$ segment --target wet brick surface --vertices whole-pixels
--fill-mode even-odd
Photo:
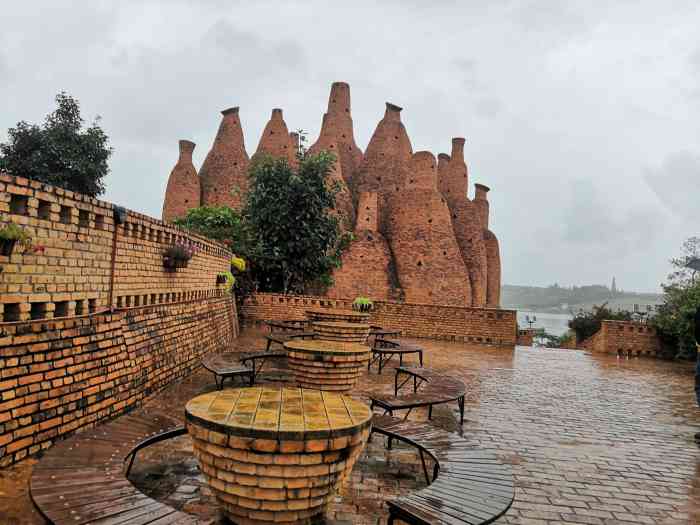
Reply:
[[[510,511],[495,523],[534,524],[573,523],[600,525],[627,524],[700,524],[700,449],[693,443],[693,434],[700,430],[700,415],[692,396],[692,366],[687,363],[671,363],[643,358],[619,360],[611,356],[591,356],[578,351],[519,348],[513,351],[430,341],[414,341],[426,347],[426,365],[462,377],[468,385],[465,426],[460,431],[456,403],[435,407],[432,422],[443,429],[459,432],[478,446],[495,451],[501,459],[513,465],[517,497]],[[329,509],[326,522],[337,524],[385,524],[387,512],[383,501],[425,486],[417,453],[404,445],[387,452],[383,438],[375,437],[358,461],[350,479]],[[148,495],[191,513],[223,523],[193,457],[188,436],[155,445],[140,453],[130,479]],[[28,479],[35,460],[31,459],[0,472],[0,523],[44,524],[28,498]],[[181,418],[186,400],[213,387],[213,376],[202,370],[154,397],[148,404]],[[391,392],[394,386],[391,368],[378,377],[375,370],[364,378],[353,395],[366,400],[368,391]],[[241,351],[262,348],[259,332],[248,332],[236,343]],[[413,411],[410,418],[425,421],[427,410]]]

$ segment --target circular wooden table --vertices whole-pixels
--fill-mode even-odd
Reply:
[[[197,396],[187,403],[185,411],[187,429],[193,440],[194,453],[209,484],[226,515],[238,525],[251,523],[301,524],[322,513],[342,481],[347,477],[366,442],[370,429],[372,415],[367,405],[339,393],[284,386],[261,386],[222,390]]]
[[[359,343],[349,343],[316,339],[314,340],[294,340],[284,343],[284,347],[287,352],[287,364],[294,377],[294,381],[297,386],[321,390],[346,392],[352,390],[359,380],[370,357],[370,347]]]
[[[316,309],[311,309],[306,311],[307,318],[311,321],[338,321],[360,323],[367,323],[371,314],[352,310],[325,308],[318,308]]]
[[[359,323],[353,323],[342,321],[312,321],[311,323],[313,330],[316,334],[318,339],[346,342],[365,343],[370,333],[370,325]]]

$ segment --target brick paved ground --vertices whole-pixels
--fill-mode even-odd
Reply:
[[[463,435],[480,446],[495,450],[503,460],[512,463],[516,480],[516,501],[507,515],[496,523],[545,524],[560,523],[611,524],[651,524],[700,523],[700,453],[691,436],[700,429],[700,416],[692,399],[692,371],[690,365],[645,359],[619,360],[613,357],[587,355],[578,351],[517,348],[515,352],[420,340],[427,349],[426,365],[458,375],[470,384]],[[386,452],[383,440],[376,438],[368,447],[327,516],[332,523],[376,524],[385,522],[384,500],[424,485],[414,450],[400,446]],[[218,518],[211,497],[192,458],[190,438],[184,437],[149,448],[138,460],[132,480],[152,496],[199,515]],[[0,523],[43,523],[32,509],[27,494],[27,481],[34,459],[0,472]],[[213,383],[211,375],[200,371],[150,402],[179,417],[187,400]],[[356,394],[363,398],[370,389],[388,392],[392,387],[392,375],[390,371],[365,377]],[[433,422],[443,428],[459,432],[456,405],[435,407]],[[258,333],[247,332],[238,342],[242,350],[263,346]],[[410,417],[425,420],[426,412],[421,410]]]

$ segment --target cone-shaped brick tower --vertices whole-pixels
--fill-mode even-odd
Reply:
[[[296,154],[296,146],[289,132],[286,124],[283,118],[282,110],[278,108],[272,110],[271,118],[268,122],[264,129],[253,160],[263,155],[269,155],[276,158],[286,158],[290,166],[297,166],[298,162]]]
[[[339,298],[353,298],[359,296],[364,296],[374,300],[388,300],[397,299],[400,295],[391,252],[387,241],[377,228],[378,224],[379,204],[377,192],[364,192],[359,194],[357,220],[355,227],[355,239],[352,243],[343,253],[341,259],[341,267],[335,271],[333,276],[334,284],[328,292],[329,296]]]
[[[380,201],[384,201],[380,209],[380,231],[387,233],[386,226],[388,218],[392,215],[391,202],[390,196],[395,194],[403,188],[405,176],[411,163],[412,147],[405,128],[400,119],[400,112],[402,108],[390,103],[386,103],[385,116],[378,124],[367,147],[363,160],[357,174],[355,188],[356,192],[365,191],[375,191],[379,193]]]
[[[334,82],[331,87],[327,112],[323,115],[321,131],[317,141],[310,147],[309,152],[315,154],[322,150],[328,150],[332,144],[335,144],[335,154],[339,157],[344,178],[349,188],[353,186],[353,178],[359,167],[362,160],[362,152],[356,144],[354,136],[353,123],[351,115],[350,88],[346,82]]]
[[[488,199],[488,193],[490,190],[487,186],[480,184],[475,184],[475,198],[474,203],[479,222],[483,229],[484,249],[487,258],[486,295],[485,307],[500,307],[501,268],[500,257],[500,250],[498,240],[494,233],[489,230],[489,219],[490,207]]]
[[[167,185],[162,213],[162,220],[169,222],[177,218],[184,217],[189,209],[199,207],[200,203],[200,181],[192,161],[192,154],[196,144],[187,140],[179,140],[179,157],[177,162],[170,174]]]
[[[235,107],[221,111],[223,117],[213,144],[200,170],[201,198],[202,206],[228,206],[237,210],[242,208],[248,188],[248,174],[249,158],[245,148],[244,139],[239,116],[239,108]]]
[[[487,295],[486,306],[492,308],[500,308],[501,277],[501,270],[500,251],[498,239],[492,231],[486,230],[484,236],[488,264],[487,279]]]
[[[487,297],[487,256],[483,236],[484,229],[479,219],[476,205],[467,198],[468,178],[468,172],[464,157],[464,149],[465,139],[455,137],[452,141],[452,151],[449,160],[440,172],[440,189],[447,201],[450,209],[455,236],[460,249],[461,256],[469,273],[472,306],[485,306]]]
[[[455,238],[449,209],[445,200],[438,190],[436,158],[429,152],[422,151],[413,155],[409,166],[405,185],[391,197],[392,212],[388,221],[388,238],[395,260],[400,283],[407,302],[420,303],[446,304],[460,306],[468,306],[472,303],[469,277]]]
[[[351,193],[342,174],[342,165],[337,154],[336,158],[326,183],[338,189],[335,196],[336,204],[336,211],[340,218],[341,229],[345,231],[352,231],[355,220],[355,213]],[[333,143],[328,146],[327,152],[335,153],[339,147]]]

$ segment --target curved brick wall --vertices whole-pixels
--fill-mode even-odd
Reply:
[[[248,175],[249,158],[245,149],[244,138],[241,125],[238,106],[221,111],[223,116],[213,144],[200,170],[201,188],[201,201],[204,206],[220,206],[225,205],[237,210],[241,209],[249,186]]]
[[[273,109],[270,119],[264,129],[253,160],[262,155],[268,155],[280,158],[286,158],[290,166],[296,166],[298,162],[296,156],[296,152],[294,142],[290,135],[282,113],[282,109]]]
[[[492,308],[497,308],[500,304],[501,276],[500,250],[498,240],[494,233],[489,230],[485,230],[484,235],[484,240],[488,262],[487,267],[487,293],[486,306]]]
[[[419,152],[413,155],[405,187],[396,193],[391,200],[392,211],[388,224],[388,240],[395,258],[398,276],[406,301],[413,303],[437,303],[464,306],[471,304],[471,293],[468,274],[455,239],[449,209],[445,200],[437,190],[437,162],[430,152]],[[422,210],[419,215],[415,210]]]
[[[221,245],[158,220],[123,209],[124,224],[115,224],[115,211],[112,204],[0,172],[0,223],[11,221],[26,227],[45,248],[44,253],[13,253],[11,257],[0,256],[0,426],[0,467],[43,449],[62,436],[128,410],[144,398],[198,366],[203,354],[220,351],[230,345],[238,331],[234,297],[216,284],[216,275],[230,267],[231,253]],[[162,251],[176,240],[192,242],[198,249],[187,268],[168,271],[162,265]]]
[[[193,142],[182,139],[179,143],[179,158],[169,177],[166,190],[166,196],[163,207],[162,216],[163,220],[169,222],[176,218],[185,216],[188,210],[200,206],[200,180],[192,161],[192,153],[195,147]]]
[[[331,87],[327,111],[323,116],[321,129],[318,139],[309,149],[310,153],[315,154],[323,150],[331,150],[335,147],[335,152],[339,156],[342,174],[349,188],[353,186],[353,177],[362,162],[362,152],[355,142],[351,111],[350,92],[349,85],[344,82],[334,82]]]

